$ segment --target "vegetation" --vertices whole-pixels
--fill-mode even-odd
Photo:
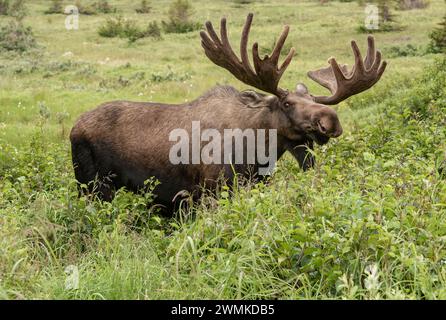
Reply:
[[[161,29],[157,22],[150,22],[145,31],[138,27],[135,21],[123,18],[122,16],[119,16],[115,18],[108,18],[105,23],[105,24],[100,27],[98,31],[99,35],[103,37],[112,38],[116,37],[127,38],[129,42],[133,43],[137,40],[147,37],[151,37],[157,39],[161,39]]]
[[[24,52],[32,48],[36,48],[36,43],[31,27],[27,27],[20,21],[15,20],[11,20],[6,24],[0,25],[0,51],[11,51]]]
[[[439,27],[432,31],[429,36],[431,40],[430,44],[429,45],[428,51],[434,53],[442,53],[440,52],[446,53],[446,15],[445,15],[442,22],[440,24],[439,22]]]
[[[82,17],[78,32],[70,31],[42,14],[48,5],[36,1],[27,3],[28,11],[36,13],[25,18],[41,48],[17,54],[4,50],[0,55],[0,299],[78,299],[255,298],[406,299],[446,299],[446,124],[446,62],[444,54],[425,53],[430,35],[444,15],[445,1],[433,0],[425,9],[398,11],[407,29],[376,34],[377,44],[390,64],[382,79],[372,90],[354,97],[336,107],[344,129],[344,135],[315,150],[318,161],[315,169],[303,173],[289,154],[280,160],[276,171],[268,183],[254,185],[241,181],[234,191],[224,190],[216,197],[206,197],[192,209],[171,219],[162,218],[150,204],[153,199],[152,192],[137,195],[121,190],[113,202],[107,203],[84,197],[79,198],[73,175],[68,137],[69,129],[80,114],[105,101],[120,99],[174,103],[194,99],[217,83],[228,83],[242,90],[247,87],[204,58],[197,33],[163,34],[164,41],[139,41],[132,47],[119,40],[102,38],[95,29],[106,19],[102,14]],[[217,21],[224,13],[232,26],[241,27],[248,11],[256,12],[251,40],[270,47],[285,21],[291,25],[289,42],[295,45],[298,54],[284,77],[283,86],[291,89],[303,79],[315,95],[325,91],[306,79],[306,72],[323,66],[332,55],[341,63],[353,63],[349,40],[356,38],[362,51],[366,46],[365,35],[354,34],[357,22],[363,18],[363,8],[355,3],[333,2],[325,6],[287,0],[279,7],[270,1],[254,2],[242,10],[226,3],[197,0],[193,19]],[[124,17],[132,17],[136,26],[147,24],[147,16],[135,14],[131,1],[119,8]],[[153,10],[164,14],[163,1],[151,0]],[[79,273],[78,287],[68,281],[73,270]],[[338,14],[346,12],[352,18],[340,21]],[[299,18],[291,11],[297,7],[305,14]],[[157,182],[149,179],[147,183],[152,189]]]
[[[26,14],[25,0],[0,0],[0,15],[6,15],[14,17],[19,20],[23,19],[23,18]]]
[[[188,0],[177,0],[171,4],[168,12],[169,18],[168,22],[163,21],[162,23],[164,31],[167,33],[185,33],[200,29],[202,25],[201,23],[191,22],[190,19],[193,13],[192,10],[193,10],[192,6]]]
[[[52,0],[51,6],[43,13],[48,14],[62,14],[64,11],[63,4],[63,0]]]
[[[142,0],[140,5],[136,10],[135,8],[136,13],[143,14],[147,14],[151,12],[151,8],[152,9],[147,0]]]

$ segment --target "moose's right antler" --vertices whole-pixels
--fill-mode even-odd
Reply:
[[[374,37],[368,36],[368,46],[367,55],[363,62],[358,46],[355,41],[350,42],[352,47],[355,59],[355,64],[349,73],[346,65],[339,66],[334,58],[329,59],[330,67],[308,72],[308,76],[313,80],[331,91],[332,96],[317,96],[313,99],[319,103],[332,105],[340,102],[351,96],[366,90],[373,86],[378,81],[385,70],[387,64],[384,60],[381,64],[381,55],[380,51],[375,50]]]
[[[282,97],[287,94],[287,91],[278,87],[279,82],[281,77],[293,58],[295,50],[292,48],[280,68],[278,67],[279,57],[290,28],[286,25],[284,30],[276,44],[271,56],[266,55],[263,60],[259,57],[258,48],[258,43],[254,43],[252,51],[255,71],[253,70],[248,58],[247,47],[248,39],[253,17],[251,12],[247,18],[243,30],[240,47],[241,55],[241,61],[235,54],[231,47],[228,38],[225,18],[221,19],[221,38],[218,37],[210,21],[206,22],[207,33],[203,31],[200,33],[202,40],[202,45],[205,51],[206,56],[213,62],[231,72],[236,78],[245,83],[259,89],[277,96]]]

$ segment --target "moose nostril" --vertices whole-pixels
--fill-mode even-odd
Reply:
[[[325,134],[327,131],[327,130],[322,124],[319,120],[318,122],[318,125],[321,132]]]

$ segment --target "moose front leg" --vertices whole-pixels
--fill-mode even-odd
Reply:
[[[309,142],[290,146],[286,149],[296,158],[301,168],[305,171],[309,169],[314,167],[315,163],[315,158],[312,152],[313,150],[313,143],[314,142],[310,141]]]

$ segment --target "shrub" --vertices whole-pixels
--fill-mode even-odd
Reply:
[[[395,16],[391,10],[392,5],[390,0],[375,0],[370,3],[374,3],[378,6],[379,22],[379,29],[367,29],[364,25],[360,25],[357,29],[358,32],[363,33],[390,32],[393,31],[400,31],[404,29],[404,28],[400,23],[396,21]]]
[[[25,1],[23,0],[16,0],[12,2],[9,0],[0,0],[0,15],[6,15],[14,17],[18,19],[18,20],[22,20],[23,18],[26,14]]]
[[[423,0],[397,0],[397,8],[401,10],[421,9],[425,8],[429,5],[429,1]]]
[[[17,21],[11,21],[7,24],[0,27],[0,50],[13,51],[23,52],[35,47],[36,46],[36,42],[32,32],[31,27],[25,27],[22,22],[15,20]]]
[[[430,42],[428,46],[428,52],[431,53],[446,53],[446,15],[445,15],[442,22],[440,24],[439,22],[439,27],[435,29],[430,33],[429,37],[431,41]]]
[[[96,12],[101,13],[107,14],[112,13],[116,13],[116,8],[114,8],[105,0],[100,0],[94,4],[93,7],[94,7]]]
[[[201,23],[191,22],[190,19],[193,13],[192,5],[190,4],[188,0],[175,0],[170,7],[168,12],[169,20],[168,22],[162,21],[163,28],[166,33],[185,33],[201,29]]]
[[[151,22],[148,26],[146,30],[142,30],[141,28],[137,26],[136,22],[133,20],[126,19],[121,16],[114,18],[110,18],[106,20],[106,23],[99,28],[98,33],[100,36],[110,38],[118,37],[123,38],[127,38],[130,43],[134,42],[141,38],[150,37],[157,39],[161,39],[161,30],[157,22]]]
[[[9,7],[9,0],[0,0],[0,15],[8,15]]]
[[[135,9],[136,13],[141,14],[146,14],[150,13],[151,9],[147,0],[142,0],[140,5],[141,6]]]
[[[150,22],[146,30],[143,32],[145,37],[151,37],[157,39],[161,39],[161,29],[157,22],[156,21],[154,22]]]
[[[404,46],[393,46],[389,48],[387,53],[385,54],[390,58],[398,57],[417,56],[422,55],[423,53],[420,49],[411,44],[407,44]]]
[[[99,0],[89,5],[83,5],[80,0],[76,0],[75,6],[78,8],[78,12],[81,14],[88,15],[95,15],[99,13],[107,14],[112,13],[116,13],[117,9],[112,7],[107,0]]]
[[[44,13],[45,14],[59,14],[63,13],[63,9],[62,0],[52,0],[52,4],[51,5]]]

